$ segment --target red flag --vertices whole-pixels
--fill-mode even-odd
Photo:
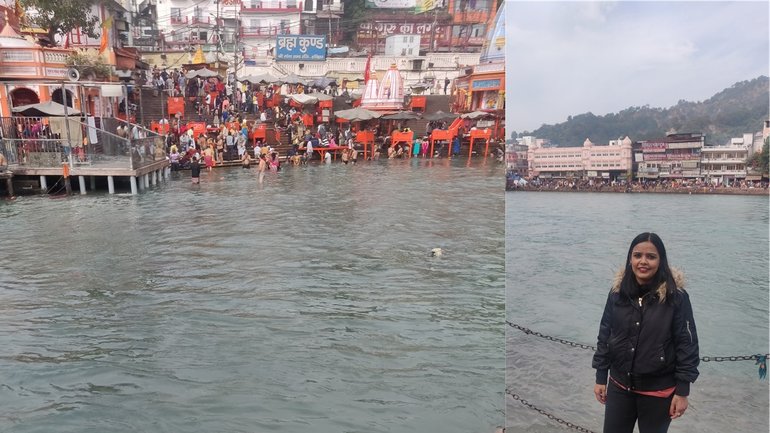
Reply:
[[[63,48],[65,49],[69,49],[70,47],[70,33],[67,33],[64,43]]]
[[[364,83],[368,82],[370,78],[370,70],[371,54],[369,54],[366,64],[364,74]]]

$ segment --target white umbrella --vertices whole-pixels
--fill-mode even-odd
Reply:
[[[351,121],[355,121],[368,120],[377,118],[381,117],[381,114],[377,112],[358,107],[351,109],[338,111],[334,113],[335,117]]]
[[[48,102],[24,105],[23,106],[15,107],[11,110],[15,113],[19,113],[30,116],[65,116],[65,106],[59,103],[52,101],[48,101]],[[71,107],[66,107],[66,115],[80,115],[81,112]]]
[[[461,118],[476,119],[487,116],[493,116],[493,114],[491,113],[486,112],[482,111],[474,111],[469,113],[463,114],[460,116]]]

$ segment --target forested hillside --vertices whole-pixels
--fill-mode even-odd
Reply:
[[[561,146],[580,146],[587,137],[596,144],[604,144],[613,139],[629,136],[633,141],[660,138],[671,132],[705,132],[707,144],[725,144],[730,138],[740,136],[744,133],[762,130],[763,122],[770,117],[768,76],[761,76],[753,80],[740,82],[701,102],[679,101],[676,105],[669,108],[631,107],[616,113],[612,113],[599,117],[589,112],[569,117],[567,122],[554,125],[544,125],[536,130],[519,134],[548,139],[554,144]]]

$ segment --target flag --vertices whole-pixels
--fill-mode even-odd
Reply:
[[[438,6],[437,1],[431,0],[417,0],[416,3],[416,13],[422,13],[434,9]]]
[[[364,83],[368,82],[370,78],[370,74],[371,56],[371,52],[368,56],[365,68],[364,75]]]
[[[99,51],[100,54],[107,50],[110,45],[110,40],[109,36],[111,27],[112,29],[113,19],[110,15],[102,24],[102,28],[101,41]]]
[[[64,49],[69,49],[70,47],[70,33],[67,33],[63,46]]]
[[[26,16],[24,8],[20,5],[20,0],[15,0],[15,5],[14,3],[15,10],[15,14],[18,18],[20,27],[21,27],[21,25],[26,23]]]

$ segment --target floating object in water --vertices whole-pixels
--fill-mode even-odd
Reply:
[[[433,257],[441,257],[443,254],[443,250],[440,248],[433,248],[430,253],[430,256]]]

